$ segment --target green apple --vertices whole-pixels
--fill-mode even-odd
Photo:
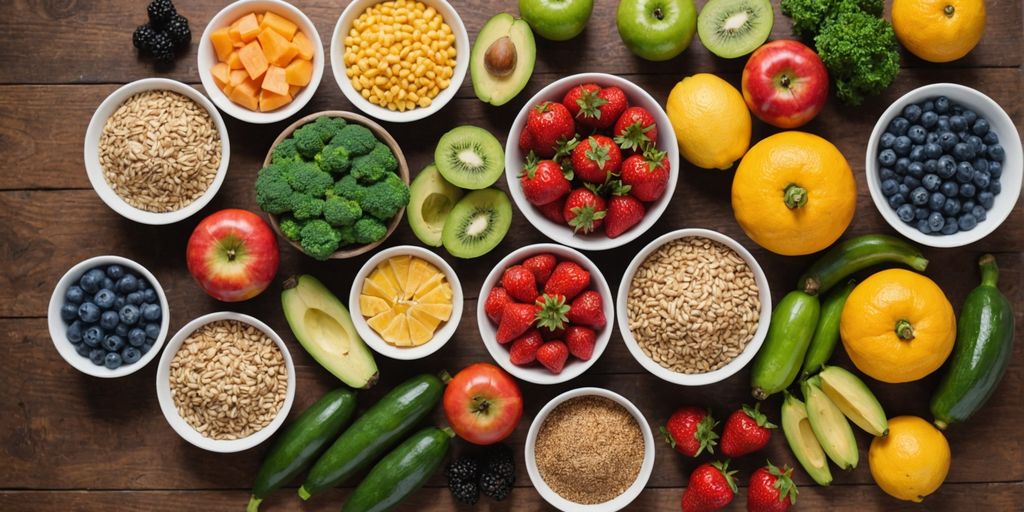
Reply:
[[[519,0],[520,15],[538,35],[547,39],[557,41],[564,41],[574,38],[583,31],[591,15],[593,8],[593,0]]]
[[[619,4],[616,17],[619,35],[628,48],[639,57],[654,61],[665,61],[678,55],[689,46],[696,30],[697,13],[693,0],[622,0]]]

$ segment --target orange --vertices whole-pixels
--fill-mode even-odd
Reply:
[[[868,456],[870,471],[877,485],[884,491],[894,497],[905,501],[921,502],[924,497],[936,491],[944,481],[950,468],[951,454],[949,445],[943,434],[928,422],[918,417],[908,416],[902,416],[889,419],[889,432],[887,436],[874,438],[870,446]]]
[[[900,43],[916,56],[927,61],[941,63],[953,61],[961,58],[971,51],[979,42],[984,32],[986,17],[984,0],[893,0],[892,19],[894,31]]]

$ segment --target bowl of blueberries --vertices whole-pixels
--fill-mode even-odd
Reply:
[[[71,365],[82,372],[96,377],[111,378],[121,377],[135,372],[155,358],[165,340],[169,326],[168,304],[164,291],[154,276],[146,269],[134,261],[118,256],[97,256],[78,263],[60,279],[50,299],[48,311],[48,321],[51,338],[60,355]]]
[[[921,87],[902,96],[884,112],[875,126],[867,146],[866,176],[873,201],[885,220],[905,237],[927,246],[947,248],[963,246],[977,241],[994,231],[1011,213],[1020,194],[1024,161],[1019,135],[1010,117],[995,101],[977,90],[957,84],[939,83]]]

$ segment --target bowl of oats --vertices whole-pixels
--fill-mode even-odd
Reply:
[[[210,101],[195,89],[181,82],[160,78],[149,78],[129,83],[112,92],[96,110],[87,129],[84,146],[84,161],[89,180],[101,200],[120,215],[142,224],[161,225],[181,221],[202,209],[217,193],[227,172],[230,150],[227,130],[221,115]]]

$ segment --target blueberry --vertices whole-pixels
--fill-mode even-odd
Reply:
[[[981,138],[976,135],[971,135],[967,137],[966,141],[974,150],[976,154],[982,154],[987,150],[987,146],[983,142]]]
[[[113,307],[113,304],[116,298],[116,294],[111,289],[103,288],[96,293],[94,297],[94,301],[96,305],[103,309],[109,309]]]
[[[889,132],[884,132],[879,140],[881,148],[886,149],[890,148],[895,140],[896,137],[897,136]]]
[[[920,104],[923,111],[926,112],[934,112],[935,108],[935,106],[934,101],[930,100],[926,100]]]
[[[911,149],[912,143],[909,137],[902,135],[897,137],[893,144],[892,148],[898,156],[908,156]]]
[[[961,204],[958,198],[947,198],[943,206],[942,213],[948,216],[953,216],[958,214],[961,210]]]
[[[912,147],[908,157],[912,162],[922,162],[926,160],[926,156],[924,150],[924,146],[920,144],[916,144],[912,146]]]
[[[123,349],[120,354],[124,364],[132,364],[138,361],[141,357],[141,352],[135,347],[130,346]]]
[[[982,172],[976,172],[973,178],[972,183],[979,189],[987,189],[990,183],[990,178],[988,173]]]
[[[101,289],[104,289],[113,290],[115,285],[114,280],[110,279],[109,277],[105,277],[102,281],[101,285]]]
[[[902,205],[906,202],[905,195],[898,193],[889,196],[888,201],[889,205],[894,209],[895,209]]]
[[[98,326],[91,326],[83,332],[82,341],[86,344],[92,347],[97,347],[105,336],[104,331]]]
[[[144,294],[136,291],[137,292],[133,292],[126,294],[125,299],[126,303],[138,306],[143,302]]]
[[[161,307],[156,304],[147,304],[141,310],[142,318],[148,321],[158,321],[161,317]]]
[[[71,303],[64,303],[60,309],[60,316],[63,321],[67,323],[72,321],[79,317],[78,313],[79,309],[78,305]]]
[[[950,116],[949,122],[951,130],[955,132],[964,131],[967,127],[967,122],[962,116],[958,115]]]
[[[937,159],[929,159],[924,162],[924,169],[926,173],[935,174],[937,173],[939,167]]]
[[[936,124],[936,129],[941,132],[949,131],[949,125],[948,116],[939,116],[939,119]]]
[[[115,300],[112,307],[116,310],[120,310],[125,304],[127,304],[126,300],[124,296],[118,296]]]
[[[106,368],[111,369],[116,369],[121,366],[123,362],[120,354],[116,352],[108,352],[105,357],[103,363]]]
[[[127,304],[119,310],[119,315],[121,322],[130,326],[135,324],[139,319],[140,313],[137,305]]]
[[[138,286],[137,291],[144,291],[151,288],[148,283],[146,279],[141,277],[137,277]]]
[[[894,179],[887,179],[881,182],[881,189],[884,196],[890,196],[898,192],[898,187],[899,183]],[[76,312],[77,315],[77,309]]]
[[[989,131],[989,123],[984,119],[977,119],[972,126],[971,130],[975,135],[980,136],[985,136]]]
[[[945,221],[943,215],[938,212],[933,212],[927,220],[928,224],[932,231],[937,231],[941,230]]]
[[[106,336],[101,344],[102,348],[108,351],[118,351],[125,346],[125,342],[123,338],[114,334]]]
[[[994,195],[990,192],[984,191],[979,193],[977,198],[978,202],[983,208],[987,210],[991,209],[994,204]]]
[[[987,212],[985,208],[981,205],[975,205],[969,212],[975,217],[978,222],[981,222],[985,220],[987,216]]]
[[[994,179],[1001,177],[1002,171],[1002,164],[999,162],[989,161],[988,165],[990,177]]]
[[[105,272],[108,277],[115,280],[119,279],[125,275],[125,271],[124,267],[118,264],[111,264],[106,267]]]
[[[879,154],[878,158],[878,162],[881,166],[886,167],[892,167],[896,162],[897,156],[893,149],[883,149]]]
[[[903,109],[902,116],[912,123],[917,121],[920,117],[922,113],[922,110],[920,106],[916,104],[910,104]]]
[[[940,96],[934,100],[935,111],[940,114],[946,114],[949,110],[950,104],[950,100],[944,96]]]
[[[932,230],[929,225],[927,218],[918,220],[915,226],[917,230],[924,234],[930,234]]]
[[[948,179],[952,178],[956,175],[957,165],[956,161],[951,155],[943,155],[938,161],[938,165],[937,174],[941,177],[939,178]]]
[[[1002,163],[1005,157],[1005,150],[1000,144],[996,143],[989,146],[988,149],[988,155],[991,161]]]
[[[897,159],[894,169],[897,174],[905,174],[911,162],[907,157],[902,157]]]
[[[914,218],[917,220],[927,219],[930,213],[929,209],[925,207],[915,207],[914,210]]]
[[[68,339],[71,343],[81,343],[83,336],[83,324],[79,320],[75,320],[68,326],[66,331],[66,335]]]
[[[927,128],[931,128],[935,126],[938,120],[938,115],[931,111],[927,111],[922,113],[920,120],[921,125]]]
[[[911,189],[909,184],[904,183],[900,183],[898,187],[898,194],[903,196],[905,199],[909,194]],[[906,177],[912,180],[915,178],[910,177]]]
[[[881,181],[892,179],[896,179],[898,176],[893,169],[885,167],[881,167],[879,171],[879,177]],[[155,291],[153,300],[147,300],[147,302],[156,302]]]
[[[976,205],[973,199],[967,199],[962,203],[961,210],[963,212],[969,212],[973,210],[973,209]]]
[[[936,159],[941,156],[943,151],[941,146],[936,142],[928,143],[924,146],[924,154],[927,158],[932,159]]]
[[[136,291],[138,287],[138,280],[133,274],[127,274],[117,281],[117,289],[120,293],[127,294]]]
[[[140,349],[141,354],[145,354],[149,352],[153,345],[152,343],[145,343]]]
[[[998,136],[995,132],[991,131],[983,135],[983,142],[988,145],[998,144],[999,140]]]
[[[923,177],[925,173],[924,166],[921,162],[917,161],[913,161],[908,167],[907,171],[908,175],[913,177],[919,179]]]
[[[989,187],[989,191],[994,195],[998,195],[1001,191],[1001,181],[998,179],[991,179]]]
[[[975,172],[974,168],[970,163],[965,161],[961,161],[957,166],[956,177],[957,182],[962,183],[969,183],[973,179]]]
[[[927,134],[925,128],[919,125],[912,125],[907,131],[907,136],[916,144],[924,144]]]
[[[938,190],[941,185],[941,179],[938,175],[934,174],[926,174],[922,179],[922,185],[927,191],[932,192]]]
[[[953,115],[962,115],[962,114],[964,110],[962,106],[956,103],[951,101],[950,106],[950,110]]]
[[[83,357],[87,358],[92,350],[92,348],[88,346],[83,343],[73,343],[76,353]]]
[[[88,356],[92,363],[98,366],[102,366],[107,353],[106,351],[100,348],[94,348],[90,351]]]
[[[161,331],[161,324],[156,322],[152,322],[146,324],[144,328],[147,339],[155,340],[159,335]]]
[[[122,337],[127,337],[129,333],[130,326],[119,322],[114,329],[114,333]]]
[[[937,143],[939,138],[939,133],[933,131],[929,131],[925,139],[925,143],[928,144]]]
[[[953,133],[948,131],[943,131],[939,136],[938,143],[943,151],[951,151],[959,140],[957,136]]]
[[[146,341],[146,334],[144,329],[136,327],[130,330],[127,335],[128,342],[131,346],[138,347],[142,346]]]
[[[100,318],[99,324],[101,328],[109,331],[114,329],[119,323],[119,316],[117,312],[112,310],[108,310],[103,312]]]
[[[914,211],[913,207],[909,204],[904,204],[896,209],[896,213],[899,218],[903,221],[909,223],[914,219]]]
[[[933,192],[930,196],[928,206],[932,210],[937,211],[941,210],[946,200],[946,196],[939,192]]]
[[[922,187],[920,186],[913,189],[910,194],[910,199],[912,203],[916,206],[922,206],[928,203],[929,196],[928,192]]]
[[[983,158],[976,158],[972,163],[972,165],[977,172],[988,173],[990,168],[989,161]]]
[[[100,269],[92,269],[84,274],[79,280],[79,284],[84,291],[91,294],[95,293],[99,290],[105,275]]]
[[[979,117],[977,113],[971,110],[967,109],[962,112],[962,116],[969,126],[975,124]]]
[[[961,231],[968,231],[976,227],[977,223],[977,219],[974,215],[970,213],[966,213],[959,218],[958,224]]]
[[[158,296],[155,290],[151,288],[147,288],[143,293],[143,301],[150,303],[156,303],[158,300]],[[144,282],[140,280],[140,284]]]
[[[946,235],[950,235],[955,234],[959,230],[958,226],[958,222],[956,218],[952,217],[947,217],[944,222],[943,228],[941,229],[941,233]]]
[[[909,121],[905,118],[898,116],[890,122],[888,129],[889,132],[899,136],[905,135],[910,125]]]
[[[77,304],[81,303],[85,294],[81,287],[77,285],[73,285],[69,287],[65,293],[65,300],[71,303]]]
[[[961,197],[968,198],[972,198],[976,193],[976,187],[971,183],[965,183],[960,186],[960,190],[959,192]]]
[[[78,309],[78,316],[83,322],[92,323],[99,321],[101,313],[100,308],[95,304],[91,302],[83,302]]]
[[[969,144],[964,142],[960,142],[955,145],[951,153],[960,161],[968,161],[973,160],[976,155],[975,149]]]

